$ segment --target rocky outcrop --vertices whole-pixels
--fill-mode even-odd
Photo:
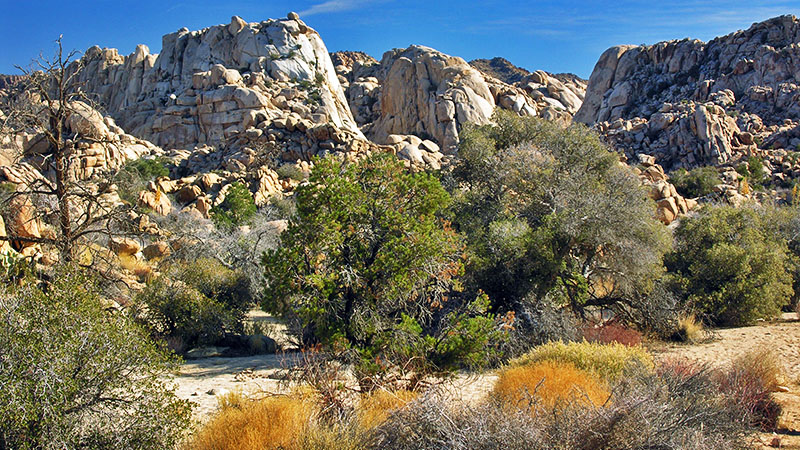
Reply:
[[[190,149],[199,144],[216,145],[266,120],[282,119],[292,113],[315,123],[329,123],[363,138],[353,119],[326,48],[317,32],[294,15],[287,19],[248,23],[234,16],[230,24],[213,26],[199,31],[180,30],[162,37],[162,53],[153,56],[142,44],[130,55],[122,57],[113,49],[90,48],[84,56],[79,79],[86,90],[98,96],[108,111],[125,130],[162,147]]]
[[[465,123],[487,124],[495,107],[511,110],[521,115],[537,116],[567,124],[580,106],[585,92],[585,82],[570,74],[555,76],[539,71],[532,73],[515,67],[500,57],[485,63],[479,61],[474,65],[487,70],[483,73],[460,58],[450,56],[424,46],[413,46],[386,52],[380,62],[361,52],[338,52],[331,55],[355,120],[367,136],[380,144],[395,145],[393,135],[413,135],[422,140],[428,139],[438,145],[444,154],[453,154],[457,148],[459,131]],[[493,61],[497,65],[516,70],[518,75],[514,84],[499,70],[488,70]],[[500,75],[505,81],[492,75]]]
[[[748,29],[717,38],[707,43],[688,39],[663,42],[648,46],[615,46],[603,53],[596,65],[590,78],[585,100],[573,120],[595,126],[616,146],[631,156],[640,153],[654,154],[669,168],[732,163],[744,156],[767,154],[768,148],[791,149],[800,142],[800,132],[795,125],[800,119],[800,22],[793,16],[781,16],[753,25]]]
[[[66,121],[66,131],[72,134],[71,143],[75,149],[72,157],[77,159],[79,163],[70,165],[70,177],[75,180],[86,180],[97,174],[115,170],[121,167],[125,162],[161,151],[150,143],[125,133],[114,121],[111,117],[104,116],[88,104],[78,101],[72,101],[68,108],[70,113]],[[43,133],[32,130],[20,130],[0,137],[0,181],[9,181],[16,185],[27,181],[20,174],[29,172],[25,167],[32,167],[46,178],[52,178],[52,148]]]
[[[516,66],[506,59],[501,57],[497,57],[490,59],[476,59],[469,62],[470,65],[485,74],[493,77],[507,84],[515,84],[524,80],[531,73],[525,69]]]
[[[468,122],[478,124],[487,124],[495,106],[494,99],[482,75],[460,58],[447,55],[427,47],[413,46],[406,49],[396,49],[385,53],[381,61],[383,73],[381,84],[380,116],[370,129],[369,135],[378,142],[384,143],[390,134],[414,134],[422,138],[433,138],[441,146],[445,153],[454,153],[458,143],[458,131],[460,126]]]
[[[686,214],[697,207],[697,201],[693,199],[687,199],[677,193],[675,186],[668,182],[669,177],[665,173],[663,169],[660,165],[655,163],[655,157],[643,154],[639,156],[639,167],[634,167],[634,172],[638,175],[643,186],[645,186],[651,199],[655,201],[657,206],[655,217],[665,225],[669,225],[678,218]]]

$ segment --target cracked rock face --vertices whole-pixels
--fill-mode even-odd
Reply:
[[[199,31],[182,30],[163,36],[162,53],[152,56],[146,46],[141,45],[130,55],[122,57],[113,49],[90,48],[83,57],[84,67],[79,76],[87,91],[95,94],[107,110],[126,131],[166,148],[191,148],[199,144],[218,144],[266,119],[281,118],[292,112],[315,123],[329,123],[362,137],[350,110],[327,50],[319,34],[295,16],[287,19],[248,23],[234,16],[230,24],[213,26]]]
[[[780,154],[772,155],[773,150],[794,149],[800,142],[800,132],[795,125],[800,119],[800,21],[793,16],[781,16],[753,25],[748,29],[714,39],[707,43],[688,39],[663,42],[648,46],[615,46],[602,53],[590,78],[584,102],[574,117],[575,121],[595,126],[609,141],[629,157],[643,153],[653,155],[669,168],[727,164],[746,154],[756,154],[780,164]]]

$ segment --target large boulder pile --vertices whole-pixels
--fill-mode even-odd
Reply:
[[[395,49],[385,53],[380,62],[360,52],[339,52],[332,55],[339,75],[355,119],[367,136],[379,143],[393,145],[396,135],[412,135],[435,142],[444,154],[454,154],[457,147],[459,130],[466,123],[487,124],[495,107],[511,110],[521,115],[539,116],[567,124],[581,105],[586,83],[571,75],[554,76],[542,71],[531,73],[518,68],[519,80],[513,83],[496,71],[480,71],[487,66],[479,64],[474,67],[460,58],[447,55],[427,47],[414,45],[405,49]]]
[[[363,139],[352,116],[326,48],[318,33],[302,22],[296,14],[290,13],[287,19],[248,23],[234,16],[229,24],[213,26],[199,31],[182,30],[163,36],[161,53],[153,56],[142,44],[130,55],[122,57],[115,49],[90,48],[84,56],[79,77],[86,90],[96,95],[123,128],[162,147],[190,149],[201,144],[216,145],[265,121],[287,118],[291,113],[314,123],[330,123]]]
[[[615,46],[603,53],[593,70],[584,101],[573,120],[595,126],[615,146],[631,156],[643,153],[654,155],[668,168],[737,164],[742,158],[755,155],[764,158],[781,173],[792,174],[796,168],[784,160],[787,151],[795,151],[800,143],[800,74],[800,22],[795,16],[781,16],[753,25],[748,29],[717,38],[707,43],[688,39],[663,42],[648,46]]]
[[[582,104],[588,82],[573,74],[552,74],[539,70],[532,73],[515,65],[500,57],[489,60],[481,59],[470,61],[471,65],[486,75],[501,81],[506,84],[521,88],[536,102],[538,111],[543,111],[543,115],[549,115],[550,111],[557,112],[567,111],[569,119],[577,112]],[[502,106],[508,110],[512,107]]]

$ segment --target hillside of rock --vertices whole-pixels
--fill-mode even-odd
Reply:
[[[562,81],[542,71],[527,73],[514,85],[493,76],[492,72],[482,72],[458,57],[450,56],[429,47],[415,45],[404,49],[394,49],[385,53],[380,62],[360,52],[338,52],[331,55],[354,117],[366,136],[380,144],[391,144],[396,141],[395,135],[412,135],[436,143],[444,154],[454,154],[458,143],[458,132],[465,123],[487,124],[495,107],[512,110],[521,115],[537,116],[567,124],[582,102],[585,86],[577,77],[564,77]]]
[[[800,23],[795,16],[781,16],[753,25],[748,29],[714,39],[707,43],[689,39],[668,41],[646,46],[614,46],[601,55],[589,80],[585,100],[573,120],[595,126],[611,144],[632,157],[642,153],[655,156],[668,168],[733,164],[745,157],[754,155],[764,159],[769,173],[780,180],[796,175],[800,168],[788,158],[800,145]]]
[[[469,62],[471,66],[485,74],[491,76],[508,84],[516,84],[526,78],[531,73],[527,70],[516,66],[506,59],[501,57],[497,57],[490,59],[476,59]]]
[[[199,144],[218,144],[265,121],[286,118],[290,115],[316,123],[329,123],[358,137],[362,137],[353,119],[326,48],[318,33],[303,23],[295,13],[285,19],[248,23],[234,16],[230,24],[213,26],[199,31],[184,29],[164,36],[160,55],[151,55],[146,46],[141,45],[130,55],[121,57],[115,49],[90,48],[85,54],[79,78],[86,90],[97,95],[99,100],[124,129],[163,147],[189,149]]]

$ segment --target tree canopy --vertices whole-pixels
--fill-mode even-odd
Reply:
[[[587,128],[576,124],[565,129],[553,123],[498,110],[494,117],[495,125],[465,128],[459,150],[460,159],[448,184],[455,199],[455,225],[467,236],[470,259],[468,271],[472,288],[484,290],[492,300],[496,310],[514,310],[525,298],[545,299],[558,305],[568,305],[579,312],[589,305],[625,308],[635,307],[636,299],[649,291],[662,272],[662,255],[669,246],[669,232],[653,218],[655,205],[647,197],[636,176]]]
[[[305,342],[319,342],[344,354],[351,350],[358,354],[359,367],[366,373],[382,372],[381,366],[418,361],[422,366],[413,366],[416,371],[439,372],[462,362],[481,362],[475,355],[480,353],[494,322],[482,314],[488,305],[484,296],[470,302],[460,301],[458,277],[463,273],[463,240],[441,216],[450,203],[450,197],[435,177],[424,173],[411,173],[392,155],[377,154],[355,163],[329,158],[316,161],[309,183],[298,188],[296,196],[297,212],[281,237],[281,247],[266,254],[263,261],[268,282],[265,309],[294,320]]]

